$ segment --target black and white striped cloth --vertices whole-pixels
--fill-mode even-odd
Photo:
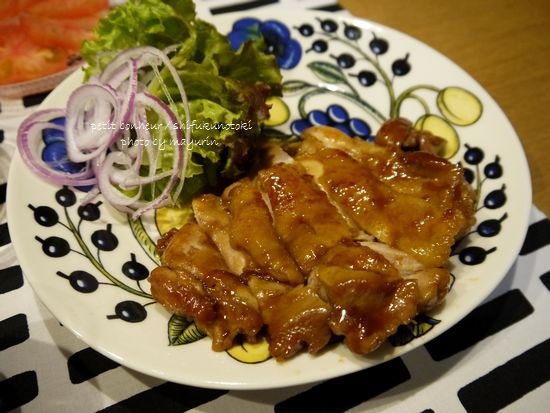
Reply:
[[[0,101],[0,411],[33,412],[134,412],[138,413],[215,412],[261,413],[266,412],[433,412],[442,413],[465,412],[550,412],[550,221],[536,207],[532,207],[529,230],[519,257],[503,281],[487,300],[451,330],[413,352],[373,368],[318,384],[263,391],[231,391],[204,389],[166,382],[131,371],[97,353],[58,323],[36,298],[24,278],[11,245],[5,208],[8,169],[15,146],[15,136],[18,125],[46,96],[42,94],[15,100]],[[304,7],[343,12],[335,1],[297,0],[257,0],[251,1],[197,0],[199,15],[216,14],[259,7]]]

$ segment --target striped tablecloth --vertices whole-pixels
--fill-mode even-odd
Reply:
[[[451,330],[417,350],[373,368],[318,384],[263,391],[231,391],[204,389],[166,382],[131,371],[97,353],[59,324],[35,296],[25,280],[11,244],[6,215],[7,176],[11,157],[15,150],[15,137],[18,125],[44,99],[45,93],[20,99],[0,101],[0,411],[33,412],[156,412],[171,413],[188,411],[199,412],[253,413],[270,412],[439,412],[530,412],[550,412],[550,221],[536,207],[532,206],[529,230],[519,257],[502,282],[489,298]],[[346,13],[332,0],[260,0],[246,2],[227,0],[197,0],[199,14],[203,16],[260,7],[308,7]]]

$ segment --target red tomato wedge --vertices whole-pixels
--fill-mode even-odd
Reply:
[[[62,49],[52,49],[40,47],[29,41],[21,31],[11,30],[5,30],[7,26],[3,25],[0,28],[0,85],[4,85],[21,82],[49,75],[61,71],[67,67],[68,57],[68,52]]]
[[[18,15],[19,10],[17,1],[11,0],[0,0],[0,21],[4,21],[7,19],[9,19]]]
[[[19,3],[19,10],[32,15],[40,17],[55,18],[72,18],[85,17],[109,10],[109,0],[14,0]]]
[[[74,53],[78,54],[82,41],[93,38],[93,29],[102,15],[97,14],[85,17],[68,19],[54,18],[44,17],[38,18],[32,15],[23,14],[20,19],[21,28],[28,38],[38,46],[54,48],[62,48]]]
[[[61,71],[68,67],[69,57],[78,55],[81,44],[84,40],[92,38],[94,28],[100,18],[109,11],[109,0],[0,0],[0,85],[6,85],[39,78]]]

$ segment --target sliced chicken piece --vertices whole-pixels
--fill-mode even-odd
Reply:
[[[262,313],[268,332],[270,354],[280,361],[291,357],[300,351],[306,349],[310,354],[315,354],[328,344],[332,336],[328,321],[331,310],[330,306],[324,301],[311,289],[303,285],[298,285],[286,293],[275,295],[266,300],[262,308]]]
[[[422,131],[415,129],[411,121],[403,118],[396,118],[388,121],[383,124],[378,131],[375,138],[375,144],[383,146],[392,146],[397,147],[405,151],[418,151],[429,152],[438,155],[444,153],[446,142],[445,140],[432,134],[428,131]]]
[[[415,280],[418,286],[418,313],[425,313],[432,310],[443,302],[449,291],[452,280],[451,275],[448,269],[439,267],[431,267],[403,277],[404,279]]]
[[[192,206],[195,218],[199,225],[212,240],[220,252],[229,270],[235,274],[241,274],[250,272],[254,272],[259,270],[255,262],[246,251],[234,247],[231,243],[231,226],[232,216],[224,205],[220,197],[212,194],[204,194],[193,199]]]
[[[225,270],[226,266],[221,256],[215,246],[201,229],[194,223],[189,223],[176,230],[170,231],[159,240],[158,248],[161,253],[161,265],[152,271],[149,278],[152,294],[157,301],[173,313],[195,319],[198,325],[204,326],[212,322],[216,317],[215,303],[207,293],[201,280],[203,274],[216,270]]]
[[[264,323],[259,311],[258,302],[248,287],[238,276],[226,271],[212,271],[202,276],[202,281],[209,296],[216,304],[216,319],[205,325],[196,325],[203,330],[212,338],[212,350],[217,351],[226,350],[233,346],[235,338],[240,335],[247,341],[254,342]]]
[[[222,197],[231,215],[230,231],[231,243],[234,248],[245,251],[259,267],[260,271],[268,274],[275,279],[284,283],[295,285],[303,283],[304,278],[297,265],[274,229],[270,212],[262,197],[261,193],[250,179],[242,179],[227,188],[223,193]]]
[[[419,313],[431,310],[442,302],[450,289],[451,276],[448,268],[436,267],[427,268],[417,260],[404,252],[379,242],[362,242],[342,244],[330,249],[322,258],[321,263],[329,265],[335,265],[355,270],[365,270],[374,271],[385,275],[390,279],[400,278],[417,281],[417,304]]]
[[[327,149],[336,149],[346,153],[356,160],[363,160],[374,159],[387,155],[387,149],[382,146],[369,144],[364,140],[356,137],[352,138],[338,129],[324,126],[315,126],[305,130],[301,137],[302,141],[300,145],[296,151],[295,158],[306,158],[317,153],[322,150]]]
[[[192,221],[184,225],[178,230],[171,232],[167,242],[163,241],[163,245],[161,257],[161,264],[168,267],[177,272],[184,271],[191,274],[200,279],[201,275],[216,270],[228,270],[224,260],[216,246],[196,222]]]
[[[170,313],[189,318],[194,320],[198,326],[206,326],[212,323],[216,318],[215,302],[209,296],[206,292],[202,283],[194,276],[184,270],[175,271],[166,266],[159,266],[152,270],[149,277],[149,281],[151,285],[151,294],[155,297],[156,301],[164,307]]]
[[[320,264],[314,268],[307,282],[325,300],[332,306],[330,321],[331,329],[335,334],[345,336],[344,340],[351,350],[360,354],[365,354],[374,350],[402,324],[410,322],[417,315],[417,288],[415,280],[408,281],[403,279],[390,261],[383,255],[367,246],[356,243],[348,243],[332,247],[322,259]]]
[[[248,285],[250,289],[256,298],[260,309],[265,305],[265,303],[273,297],[281,295],[286,293],[292,289],[292,286],[277,281],[266,279],[264,277],[256,275],[251,275],[248,279]]]
[[[345,343],[351,351],[360,354],[366,354],[375,350],[391,335],[395,333],[400,325],[407,324],[413,320],[417,313],[417,285],[415,280],[405,280],[399,277],[393,278],[374,271],[362,270],[355,270],[332,265],[319,265],[312,271],[307,284],[319,294],[321,298],[331,305],[329,324],[333,333],[344,338]]]
[[[322,258],[319,264],[337,266],[354,270],[374,271],[382,274],[390,280],[397,279],[401,277],[393,262],[381,253],[369,247],[372,243],[368,243],[349,241],[330,248]]]
[[[433,309],[443,301],[448,294],[451,283],[451,275],[448,268],[442,267],[426,267],[417,260],[404,252],[378,242],[362,242],[362,244],[383,255],[396,269],[402,278],[416,280],[418,285],[418,312],[426,312]]]
[[[359,227],[380,241],[407,252],[427,266],[445,266],[457,236],[472,224],[474,215],[474,204],[472,194],[460,175],[460,169],[427,153],[397,154],[387,147],[388,155],[378,160],[378,153],[368,161],[360,162],[348,153],[339,149],[327,148],[301,155],[297,159],[316,179],[334,203],[339,205],[341,211],[356,222]]]
[[[162,265],[153,270],[150,276],[152,293],[157,301],[176,314],[194,319],[196,326],[212,338],[212,349],[216,351],[225,350],[233,345],[234,338],[238,335],[244,335],[245,339],[253,340],[264,324],[259,311],[258,302],[246,284],[239,277],[229,271],[217,247],[196,222],[190,222],[163,240],[163,253],[161,257]]]
[[[327,249],[345,240],[351,239],[354,234],[353,230],[335,207],[331,204],[326,195],[305,171],[299,165],[285,164],[278,164],[258,172],[257,180],[261,189],[268,197],[272,212],[275,229],[304,273],[309,272],[318,259],[323,256]]]

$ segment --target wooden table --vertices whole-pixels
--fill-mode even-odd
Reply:
[[[531,169],[534,204],[546,214],[550,214],[550,1],[546,0],[465,0],[461,1],[403,0],[340,0],[340,4],[356,16],[368,19],[407,33],[444,54],[464,69],[484,87],[504,111],[512,123],[523,144]]]

